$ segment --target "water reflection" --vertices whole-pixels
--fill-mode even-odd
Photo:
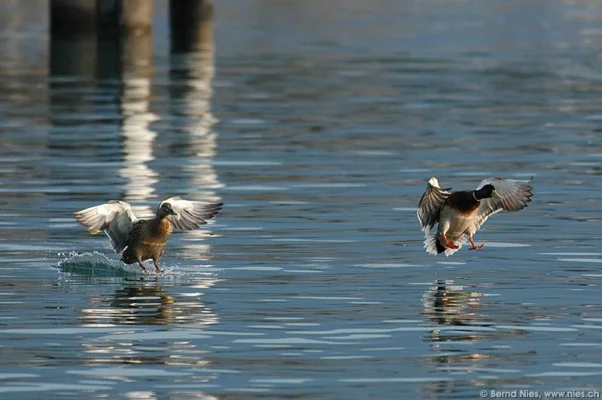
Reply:
[[[127,282],[111,295],[99,295],[91,298],[89,307],[81,310],[80,325],[88,327],[132,326],[131,330],[122,330],[104,336],[87,338],[83,345],[88,364],[99,365],[108,363],[119,364],[136,364],[204,367],[210,364],[206,357],[207,351],[199,347],[205,337],[200,327],[219,323],[218,316],[201,300],[203,293],[198,291],[192,292],[170,293],[178,288],[164,288],[158,280],[150,282]],[[196,290],[209,288],[215,284],[215,280],[205,280],[187,288]],[[161,325],[167,327],[158,331],[151,326]]]
[[[466,291],[463,286],[455,285],[453,280],[437,280],[422,297],[424,309],[422,314],[426,321],[439,325],[466,325],[471,326],[482,323],[484,317],[476,312],[481,306],[481,301],[484,294],[479,292]]]
[[[153,147],[157,133],[150,129],[150,124],[158,119],[157,115],[149,111],[152,92],[152,40],[150,33],[145,34],[126,35],[121,38],[119,49],[121,87],[120,106],[120,112],[122,116],[121,133],[123,140],[122,148],[123,156],[122,166],[119,170],[119,176],[126,178],[123,197],[128,202],[146,201],[154,197],[154,186],[158,180],[156,172],[152,170],[149,163],[153,160]],[[148,207],[133,205],[134,212],[141,216],[153,213]]]
[[[107,308],[103,309],[89,309],[81,311],[100,320],[107,318],[111,325],[126,324],[159,325],[170,324],[173,320],[173,306],[174,300],[156,281],[148,284],[142,283],[135,285],[126,285],[116,291],[112,299]]]
[[[599,175],[599,94],[593,47],[579,45],[584,26],[571,16],[582,15],[578,2],[547,2],[549,33],[566,44],[563,49],[547,46],[540,26],[518,1],[489,12],[483,2],[410,2],[381,2],[367,13],[350,2],[301,7],[280,1],[275,8],[225,0],[219,4],[216,60],[212,44],[183,52],[160,39],[154,64],[90,73],[97,54],[84,54],[82,43],[73,42],[74,62],[60,56],[62,43],[53,43],[52,77],[32,63],[42,58],[36,49],[12,51],[21,32],[4,36],[0,48],[7,49],[0,80],[4,101],[0,101],[4,215],[1,242],[4,282],[25,284],[2,289],[3,366],[17,374],[39,365],[30,382],[6,373],[1,390],[9,398],[48,382],[46,396],[156,398],[204,398],[200,390],[231,398],[288,397],[389,398],[403,390],[430,398],[477,398],[476,387],[531,385],[582,386],[595,384],[595,377],[577,376],[578,372],[599,373],[601,317],[596,292],[602,281],[598,267],[596,179]],[[445,174],[467,180],[482,170],[507,175],[531,171],[541,177],[539,205],[519,220],[501,218],[488,228],[488,242],[530,244],[461,255],[466,265],[441,267],[438,259],[426,258],[416,233],[413,208],[425,175]],[[135,204],[155,205],[168,194],[203,199],[219,195],[227,184],[226,212],[246,217],[216,220],[229,225],[227,239],[200,241],[208,230],[173,235],[164,260],[170,272],[155,280],[139,282],[140,270],[123,268],[104,237],[91,237],[73,223],[71,212],[110,198],[128,198]],[[54,287],[57,252],[98,250],[109,258],[76,259],[64,264]],[[505,47],[493,36],[475,35],[474,21],[502,33],[509,32],[504,21],[519,21],[521,33],[504,38]],[[204,289],[197,282],[217,275],[229,281]],[[282,271],[286,284],[275,284],[271,271]],[[492,283],[485,289],[466,285],[467,281]],[[118,51],[102,50],[107,65]],[[24,35],[40,40],[37,29]],[[168,38],[167,32],[156,30],[156,38]],[[198,262],[219,253],[213,263]],[[316,25],[316,16],[330,23]],[[433,282],[435,276],[455,279]]]
[[[484,327],[491,325],[485,321],[487,317],[478,311],[482,308],[483,293],[468,291],[462,286],[454,284],[454,280],[437,280],[424,294],[422,299],[424,308],[422,314],[426,322],[435,326],[423,340],[431,343],[431,353],[426,359],[427,364],[433,365],[432,374],[436,376],[447,372],[447,367],[453,363],[477,362],[485,356],[476,352],[470,352],[464,347],[456,347],[455,344],[485,340],[492,332],[478,330],[479,326]],[[455,380],[439,380],[423,384],[420,391],[425,398],[454,393],[457,389]],[[449,326],[458,327],[458,330],[441,329]]]
[[[170,114],[171,118],[169,150],[175,154],[189,158],[179,165],[179,173],[188,179],[191,188],[208,188],[202,195],[213,201],[219,200],[213,189],[222,187],[210,159],[216,156],[217,142],[217,135],[213,128],[216,121],[211,111],[212,83],[214,75],[214,51],[211,35],[206,35],[201,45],[201,50],[189,52],[172,52],[170,60],[170,79],[169,90],[171,110]]]
[[[194,52],[171,53],[166,105],[158,108],[157,114],[151,113],[153,97],[165,99],[161,80],[153,81],[152,69],[148,67],[148,53],[142,53],[137,62],[124,63],[127,67],[120,72],[121,89],[119,106],[121,142],[121,156],[118,176],[125,178],[123,198],[133,203],[136,212],[140,217],[153,211],[141,205],[161,197],[176,195],[196,200],[220,201],[215,189],[222,187],[212,163],[217,147],[217,135],[213,128],[215,122],[210,105],[212,93],[211,84],[214,73],[214,63],[212,37],[208,34],[207,41]],[[204,291],[219,281],[210,279],[199,279],[198,267],[177,266],[167,275],[150,281],[124,278],[123,283],[110,294],[98,294],[90,297],[90,305],[80,310],[79,323],[87,327],[131,326],[132,330],[89,339],[84,345],[89,364],[107,363],[192,366],[207,366],[206,350],[199,348],[205,336],[202,326],[218,324],[218,315],[202,301]],[[209,245],[199,241],[210,234],[209,229],[197,229],[178,236],[182,243],[176,253],[180,259],[210,259]],[[132,393],[132,398],[154,398],[154,392]],[[177,283],[181,279],[186,283],[185,287],[166,285],[173,278]],[[191,397],[206,398],[203,392],[191,392]],[[160,331],[150,327],[158,325],[163,326]],[[178,246],[175,239],[172,249]]]
[[[170,111],[170,134],[164,138],[170,141],[166,146],[179,162],[166,173],[169,180],[177,176],[178,180],[183,180],[192,191],[191,198],[197,200],[217,202],[222,200],[215,190],[223,186],[213,166],[213,160],[217,151],[217,133],[213,130],[216,120],[211,112],[212,90],[212,82],[214,75],[214,49],[211,20],[197,21],[199,25],[196,34],[180,39],[194,41],[188,45],[172,40],[172,45],[170,58],[169,87],[170,103],[172,107]],[[201,254],[208,254],[209,246],[198,241],[212,234],[209,230],[201,228],[187,233],[183,256],[197,256]]]
[[[133,391],[125,393],[124,395],[126,399],[137,400],[158,400],[162,399],[171,400],[216,400],[219,398],[201,391],[192,391],[188,390],[182,391],[175,392],[173,396],[169,395],[168,394],[166,398],[164,393],[149,391]]]
[[[210,201],[217,201],[221,199],[215,194],[215,189],[223,187],[211,162],[217,151],[217,133],[212,129],[216,121],[211,112],[211,99],[212,93],[211,82],[214,74],[213,57],[213,51],[207,51],[172,55],[170,75],[171,119],[168,149],[175,156],[181,157],[176,168],[167,172],[176,173],[185,178],[190,188],[201,188],[200,196]]]
[[[121,131],[123,138],[123,164],[119,171],[119,175],[127,179],[124,188],[124,200],[129,201],[141,201],[148,200],[153,197],[154,191],[153,185],[157,182],[157,173],[150,168],[148,163],[153,160],[153,145],[157,134],[148,128],[150,123],[157,120],[157,116],[148,111],[151,93],[151,82],[149,78],[139,77],[137,78],[126,78],[123,83],[123,92],[121,100],[121,109],[123,116]],[[149,212],[146,208],[137,207],[133,211],[139,215]]]
[[[184,298],[177,298],[170,294],[168,290],[163,287],[158,279],[149,281],[127,281],[110,296],[98,295],[91,298],[89,307],[81,310],[82,315],[80,318],[82,325],[94,327],[103,326],[136,325],[166,325],[174,323],[182,323],[198,325],[209,325],[218,323],[217,315],[200,300],[202,293],[187,294]],[[206,289],[211,287],[217,282],[213,280],[205,280],[194,285],[198,289]]]
[[[453,280],[437,280],[434,285],[423,295],[423,303],[424,309],[422,314],[425,321],[431,324],[433,328],[423,340],[432,344],[431,349],[434,354],[428,359],[437,364],[446,364],[451,362],[474,358],[479,359],[481,355],[468,353],[462,348],[449,350],[456,343],[479,341],[490,338],[494,330],[486,315],[480,312],[483,293],[478,292],[466,291],[463,286],[455,285]]]

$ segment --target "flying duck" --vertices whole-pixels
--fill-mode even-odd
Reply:
[[[485,244],[476,245],[473,236],[490,216],[502,210],[511,211],[518,211],[526,207],[532,196],[532,180],[526,181],[498,178],[491,178],[483,180],[475,190],[457,191],[451,191],[451,188],[442,189],[439,185],[437,178],[433,177],[428,181],[427,187],[418,205],[417,215],[422,229],[425,233],[424,247],[428,253],[433,255],[444,253],[449,256],[458,251],[468,239],[472,246],[468,250],[480,250]],[[437,230],[432,232],[435,224],[439,224]]]
[[[126,202],[115,200],[74,213],[75,219],[93,234],[97,234],[103,231],[110,238],[112,246],[116,253],[122,253],[121,260],[127,264],[138,263],[145,273],[147,270],[142,261],[152,259],[157,273],[163,272],[160,268],[158,262],[162,255],[166,243],[174,229],[187,230],[195,229],[206,223],[205,219],[213,218],[222,207],[223,203],[209,203],[185,200],[179,197],[172,197],[160,203],[154,218],[148,219],[138,219],[134,214],[130,205]]]

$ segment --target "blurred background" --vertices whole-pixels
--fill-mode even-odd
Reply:
[[[267,0],[171,1],[0,1],[0,306],[0,397],[8,399],[101,398],[128,399],[349,398],[478,398],[481,390],[599,390],[602,314],[598,288],[602,285],[600,240],[601,108],[602,3],[598,1],[360,0],[299,1]],[[140,216],[151,214],[162,199],[178,195],[188,199],[226,202],[215,222],[196,231],[174,234],[164,251],[164,276],[141,276],[138,266],[123,266],[104,235],[93,237],[72,219],[75,211],[113,199],[129,201]],[[534,201],[521,213],[501,213],[490,219],[474,238],[485,246],[480,252],[461,251],[449,258],[427,256],[415,211],[430,176],[437,176],[442,186],[469,190],[489,176],[534,180]],[[137,5],[139,12],[128,14],[122,4]]]

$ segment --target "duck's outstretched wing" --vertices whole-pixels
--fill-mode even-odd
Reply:
[[[429,232],[439,220],[440,211],[441,207],[447,198],[451,193],[451,188],[443,189],[440,188],[438,181],[435,177],[429,178],[429,180],[425,191],[420,200],[417,211],[417,216],[421,225],[421,229],[427,236]]]
[[[161,204],[165,203],[169,203],[176,214],[167,216],[167,218],[176,229],[185,230],[191,230],[207,223],[205,220],[213,217],[219,212],[223,205],[223,203],[210,203],[185,200],[179,197],[173,197],[163,201]]]
[[[79,223],[88,228],[88,231],[93,234],[97,234],[104,231],[111,240],[112,245],[115,252],[119,253],[124,250],[127,245],[129,235],[138,219],[133,213],[130,204],[120,201],[112,200],[107,203],[82,210],[74,213],[75,218]]]
[[[530,202],[533,195],[532,179],[527,181],[523,180],[516,180],[500,178],[490,178],[482,181],[477,188],[477,190],[488,184],[492,184],[499,197],[494,197],[481,200],[478,208],[474,216],[474,231],[478,230],[484,224],[488,217],[503,210],[510,211],[518,211],[526,207],[528,202]]]

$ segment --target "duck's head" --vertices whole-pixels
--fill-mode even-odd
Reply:
[[[478,200],[489,198],[499,198],[501,197],[492,184],[487,184],[474,192],[475,198]]]
[[[171,204],[169,203],[164,203],[166,202],[162,203],[157,211],[157,216],[163,218],[169,215],[177,215],[177,213],[173,210]]]

